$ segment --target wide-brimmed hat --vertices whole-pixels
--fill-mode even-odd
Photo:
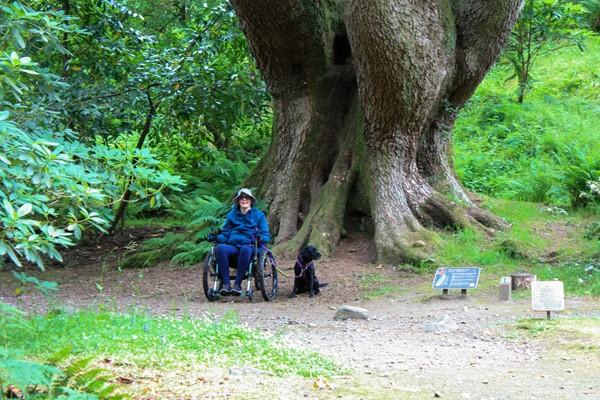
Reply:
[[[233,198],[233,203],[238,203],[239,198],[243,193],[251,198],[251,204],[253,205],[255,204],[257,200],[256,199],[252,194],[251,190],[247,188],[241,188],[237,193],[236,197]]]

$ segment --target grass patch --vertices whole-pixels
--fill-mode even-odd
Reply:
[[[505,82],[512,73],[512,69],[508,63],[501,59],[486,77],[460,114],[454,129],[454,161],[457,174],[466,187],[479,193],[498,198],[545,203],[560,207],[570,204],[584,187],[574,191],[568,172],[572,164],[580,168],[582,163],[572,161],[565,152],[568,148],[576,149],[594,165],[598,159],[596,148],[600,148],[600,134],[596,127],[600,125],[600,116],[598,105],[600,90],[597,67],[600,56],[600,37],[588,39],[588,50],[583,53],[574,48],[567,48],[545,54],[540,57],[533,72],[535,76],[534,86],[522,105],[516,102],[516,80]]]
[[[389,282],[389,278],[379,271],[370,272],[362,273],[359,283],[360,290],[371,290],[375,287]]]
[[[389,286],[391,279],[379,271],[362,273],[358,284],[363,294],[363,298],[366,300],[373,300],[389,294],[396,294],[404,289],[393,286]]]
[[[528,272],[536,274],[539,280],[559,280],[564,282],[566,294],[570,296],[600,296],[600,240],[586,238],[586,227],[598,218],[597,212],[593,209],[574,211],[527,202],[486,198],[483,206],[510,224],[510,228],[490,236],[474,230],[467,229],[451,233],[440,233],[443,242],[434,249],[431,260],[413,269],[417,272],[430,273],[439,266],[460,267],[479,267],[483,269],[479,284],[485,287],[495,285],[500,277],[519,272]]]
[[[348,369],[336,364],[330,359],[317,353],[286,348],[278,336],[247,328],[239,324],[236,315],[232,312],[220,318],[209,314],[202,320],[186,318],[180,319],[151,317],[135,311],[128,314],[86,311],[71,313],[54,312],[44,316],[29,316],[16,312],[0,314],[0,338],[2,342],[0,357],[43,363],[61,348],[70,348],[71,355],[77,359],[113,360],[113,365],[126,365],[132,371],[148,370],[177,371],[204,366],[217,365],[221,368],[249,366],[279,376],[295,375],[304,377],[327,376],[350,373]]]
[[[373,300],[392,294],[398,294],[402,289],[397,287],[385,286],[387,287],[383,287],[372,290],[365,293],[364,292],[363,298],[366,300]]]
[[[489,269],[491,271],[508,268],[513,269],[517,267],[517,260],[513,259],[498,246],[498,242],[485,237],[480,233],[470,230],[463,230],[458,232],[446,235],[443,239],[443,243],[435,252],[434,258],[439,265],[458,267],[480,267]]]
[[[532,271],[537,275],[537,279],[543,281],[548,281],[557,280],[563,282],[566,292],[572,295],[585,296],[595,296],[600,297],[600,263],[590,264],[583,264],[576,262],[567,262],[556,266],[544,265],[540,265]]]
[[[550,320],[538,318],[529,318],[518,320],[505,326],[508,330],[507,337],[511,339],[518,339],[524,335],[528,337],[543,341],[550,344],[550,346],[571,350],[577,350],[590,351],[595,353],[599,350],[600,336],[600,317],[579,317],[559,318],[555,318]]]

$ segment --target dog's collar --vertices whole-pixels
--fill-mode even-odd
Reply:
[[[300,275],[299,275],[294,278],[299,278],[305,276],[306,274],[306,272],[311,265],[313,265],[313,261],[312,260],[305,264],[302,262],[302,258],[303,257],[299,256],[296,262],[297,265],[299,265],[301,271]]]
[[[300,265],[301,269],[305,269],[309,266],[313,264],[313,261],[311,260],[307,263],[306,264],[302,262],[302,258],[300,255],[297,260],[297,263]]]

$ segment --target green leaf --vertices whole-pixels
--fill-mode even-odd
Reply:
[[[19,266],[19,267],[23,265],[20,262],[18,257],[13,250],[8,244],[3,241],[0,241],[0,255],[8,254],[8,255],[15,265]]]
[[[21,217],[22,217],[30,213],[31,213],[33,207],[31,203],[30,205],[29,203],[21,206],[17,211],[18,216]]]
[[[14,216],[15,215],[15,211],[12,205],[9,200],[5,198],[3,201],[4,208],[6,212],[6,214],[10,216]]]

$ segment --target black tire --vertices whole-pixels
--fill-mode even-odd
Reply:
[[[204,261],[203,272],[203,288],[206,298],[211,302],[216,300],[221,296],[217,293],[215,293],[214,286],[214,282],[216,278],[216,259],[211,251]]]
[[[259,256],[257,268],[257,281],[259,284],[262,295],[265,301],[272,301],[276,299],[278,280],[277,271],[266,251],[263,251]]]

